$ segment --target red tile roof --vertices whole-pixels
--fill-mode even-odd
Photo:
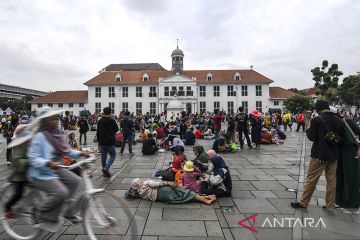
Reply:
[[[279,87],[269,87],[269,91],[270,99],[284,99],[289,98],[295,95],[295,93],[286,89]]]
[[[300,91],[304,93],[308,96],[314,96],[316,95],[317,89],[316,87],[311,87],[313,88],[309,88],[301,90]]]
[[[156,63],[135,63],[131,64],[111,64],[106,67],[105,67],[104,71],[122,71],[120,70],[128,71],[132,71],[151,70],[155,70],[166,71],[160,64]]]
[[[82,90],[78,91],[57,91],[49,94],[43,97],[40,97],[35,99],[30,102],[33,103],[87,103],[88,101],[88,91],[86,90]]]
[[[184,72],[184,76],[191,78],[195,77],[197,82],[203,84],[223,83],[230,84],[240,83],[243,84],[253,84],[260,83],[269,84],[273,82],[272,80],[253,70],[189,70]],[[112,85],[116,84],[120,85],[145,84],[156,85],[160,77],[165,78],[172,76],[174,74],[170,71],[160,71],[148,70],[146,71],[127,71],[107,72],[103,72],[83,84],[88,86],[107,85]],[[121,75],[121,81],[116,83],[115,78],[118,73]],[[149,77],[149,81],[145,82],[143,80],[143,75],[146,73]],[[239,73],[241,77],[241,80],[235,80],[234,77],[236,73]],[[207,78],[208,73],[211,73],[213,78],[210,82]]]

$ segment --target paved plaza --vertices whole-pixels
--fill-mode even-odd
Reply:
[[[209,239],[243,240],[268,239],[278,240],[283,239],[360,239],[360,215],[350,215],[341,213],[337,210],[329,210],[323,209],[325,193],[325,179],[322,175],[310,205],[307,210],[295,210],[290,207],[290,203],[300,197],[303,188],[304,176],[308,162],[311,143],[305,138],[304,133],[288,132],[286,142],[281,145],[262,145],[260,150],[245,149],[238,152],[222,155],[229,166],[233,182],[232,198],[220,198],[210,206],[195,202],[178,205],[172,205],[156,202],[152,202],[138,199],[128,202],[135,216],[137,233],[130,233],[144,240]],[[122,197],[134,178],[148,178],[153,176],[156,170],[167,167],[171,159],[171,152],[159,153],[152,156],[142,156],[140,143],[134,146],[134,155],[131,159],[127,147],[123,156],[119,154],[121,149],[117,148],[117,157],[112,169],[113,177],[108,181],[101,176],[101,165],[98,159],[98,168],[93,178],[94,184],[98,187],[103,187],[117,195]],[[65,225],[58,234],[46,233],[42,239],[78,240],[87,238],[80,229]],[[2,138],[1,151],[0,171],[1,184],[5,183],[8,170],[5,159],[5,144]],[[316,227],[307,226],[303,227],[306,218],[314,218],[315,225],[321,217],[324,224],[320,224]],[[199,139],[198,143],[204,146],[206,150],[210,148],[213,141]],[[195,158],[191,147],[186,147],[186,153],[189,159]],[[251,229],[240,226],[238,222],[246,217],[251,217],[242,223]],[[0,239],[9,239],[1,230]],[[88,138],[92,140],[94,132],[90,132]],[[291,191],[291,189],[298,191],[299,195]],[[274,225],[274,219],[280,222]],[[282,228],[280,221],[284,221]]]

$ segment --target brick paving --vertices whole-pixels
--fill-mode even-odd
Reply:
[[[322,175],[308,210],[293,210],[289,203],[300,197],[308,162],[311,143],[305,139],[304,133],[288,132],[286,142],[280,145],[262,145],[261,150],[255,150],[245,149],[238,152],[222,155],[229,166],[233,182],[233,196],[229,198],[221,198],[209,206],[195,202],[178,205],[172,205],[156,202],[151,202],[139,199],[127,202],[135,216],[137,233],[129,233],[138,239],[148,240],[219,239],[234,240],[267,239],[360,239],[360,216],[344,214],[336,210],[325,210],[320,207],[324,204],[325,188],[325,179]],[[152,177],[155,171],[161,168],[165,168],[171,160],[171,152],[159,153],[152,156],[143,156],[140,151],[142,144],[134,145],[134,155],[131,159],[126,148],[124,155],[118,154],[121,149],[117,148],[117,156],[112,169],[113,176],[108,182],[101,175],[100,159],[93,180],[95,186],[105,188],[116,195],[123,197],[124,192],[129,188],[132,180],[137,177],[144,178]],[[262,226],[266,218],[270,219],[293,218],[302,218],[313,217],[317,220],[321,216],[326,226],[308,227],[303,228],[298,224],[293,227],[286,224],[281,229],[278,225],[272,228],[268,225]],[[42,239],[87,239],[80,227],[63,226],[58,234],[49,233],[43,234]],[[5,159],[5,144],[2,139],[0,166],[0,185],[5,182],[8,169]],[[253,215],[257,213],[255,226],[256,233],[249,230],[239,225],[237,221]],[[199,140],[198,143],[209,149],[213,142],[209,140]],[[190,160],[194,157],[191,146],[184,149]],[[9,239],[1,229],[0,239]],[[287,188],[298,190],[299,195],[294,192],[289,192]],[[87,139],[92,139],[94,132],[90,132]],[[252,222],[250,219],[246,225],[251,226]]]

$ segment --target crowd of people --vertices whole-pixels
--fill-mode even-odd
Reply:
[[[28,124],[21,124],[21,116],[12,113],[2,124],[2,129],[9,148],[6,155],[8,163],[12,163],[12,171],[9,180],[16,183],[16,192],[6,205],[6,217],[13,217],[11,207],[21,198],[24,184],[29,181],[48,194],[46,200],[37,211],[38,220],[53,221],[59,212],[64,201],[74,194],[80,183],[77,173],[58,168],[58,164],[63,164],[68,160],[70,165],[73,160],[82,156],[89,157],[88,153],[79,151],[81,145],[88,145],[87,131],[96,130],[94,141],[98,144],[98,150],[101,155],[102,175],[106,178],[111,177],[111,167],[116,157],[116,145],[121,146],[120,154],[124,153],[127,143],[130,156],[134,154],[132,148],[133,144],[142,144],[142,155],[151,155],[172,150],[172,158],[169,168],[154,173],[157,178],[145,180],[135,179],[127,194],[128,198],[140,197],[147,200],[171,203],[182,203],[196,200],[209,205],[218,198],[231,196],[232,187],[231,174],[226,162],[226,153],[233,153],[244,149],[245,140],[249,149],[260,150],[261,144],[283,144],[286,138],[285,131],[292,131],[293,123],[297,124],[296,131],[306,131],[309,140],[313,142],[310,164],[301,200],[291,204],[295,208],[306,208],[315,189],[318,179],[324,170],[327,179],[326,208],[332,208],[338,205],[343,209],[358,208],[360,203],[359,189],[360,185],[359,163],[357,159],[360,155],[359,144],[360,129],[358,124],[344,113],[330,107],[327,102],[319,100],[313,113],[299,112],[293,115],[290,111],[262,113],[254,109],[248,115],[241,106],[236,114],[226,114],[222,112],[194,114],[178,113],[167,119],[164,113],[158,115],[122,113],[118,116],[113,115],[110,108],[106,107],[101,115],[95,115],[75,117],[66,112],[64,116],[58,117],[62,110],[54,111],[49,106],[39,110],[36,118],[32,118]],[[192,146],[195,157],[191,160],[185,153],[185,146]],[[79,145],[74,133],[70,131],[74,123],[79,131]],[[211,141],[212,148],[205,150],[202,141]],[[76,218],[70,210],[66,216],[71,219]]]

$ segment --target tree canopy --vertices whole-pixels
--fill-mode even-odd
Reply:
[[[340,86],[337,91],[337,93],[342,103],[347,104],[345,105],[355,106],[360,109],[360,75],[356,76],[355,75],[351,75],[349,76],[344,78],[343,82]]]
[[[311,110],[315,107],[313,105],[310,97],[298,94],[297,94],[289,98],[284,101],[284,106],[291,112],[297,112],[302,111]]]
[[[335,90],[338,86],[339,77],[344,74],[339,70],[338,65],[339,64],[331,64],[330,68],[327,60],[322,61],[322,67],[316,67],[311,70],[311,71],[313,75],[313,79],[315,82],[314,86],[318,89],[319,94],[331,103],[336,102],[336,90]]]

